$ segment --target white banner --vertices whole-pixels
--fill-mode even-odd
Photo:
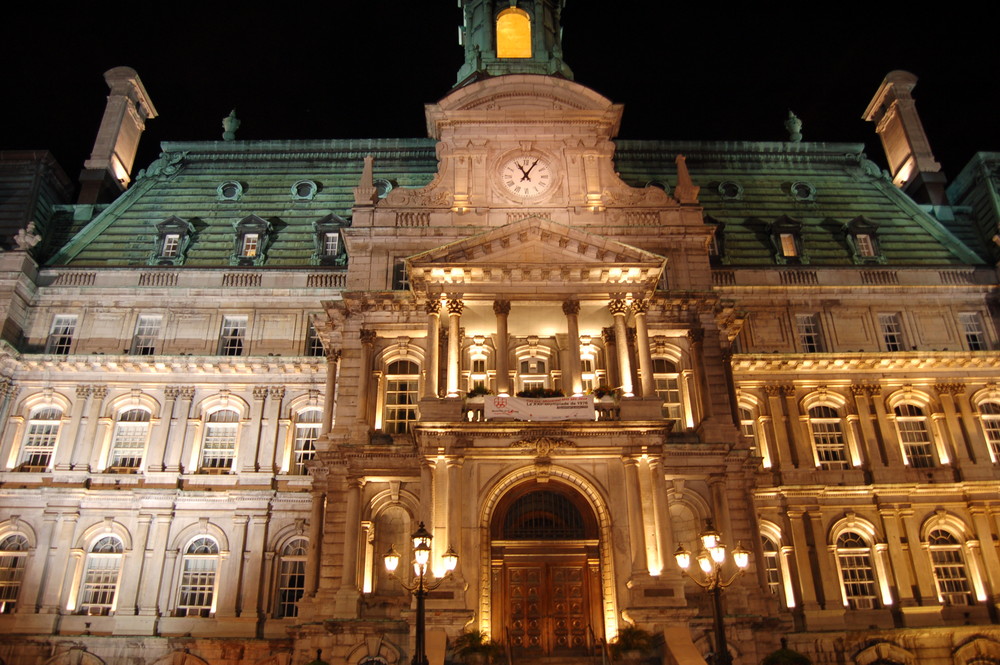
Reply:
[[[593,420],[595,416],[593,396],[553,398],[523,398],[486,395],[484,402],[484,415],[487,420],[504,419],[531,421]]]

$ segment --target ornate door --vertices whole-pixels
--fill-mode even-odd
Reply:
[[[517,653],[525,655],[564,655],[585,654],[587,650],[590,610],[586,560],[582,558],[539,562],[511,563],[505,566],[505,585],[507,628],[511,646]]]

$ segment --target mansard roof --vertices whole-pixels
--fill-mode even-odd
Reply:
[[[233,224],[252,214],[270,222],[274,233],[263,267],[305,267],[315,262],[316,222],[332,214],[349,219],[365,155],[374,154],[374,176],[400,189],[427,186],[437,171],[435,144],[431,139],[374,139],[364,140],[164,143],[164,155],[147,168],[126,193],[88,222],[61,221],[72,235],[47,263],[51,265],[94,266],[146,266],[157,245],[157,226],[171,215],[191,224],[194,231],[183,263],[188,267],[228,266],[233,254]],[[775,221],[786,216],[801,222],[801,241],[811,265],[854,266],[845,226],[860,216],[874,224],[885,265],[983,265],[987,252],[970,215],[959,215],[945,225],[900,191],[863,155],[861,144],[618,141],[615,166],[625,182],[636,187],[659,181],[669,189],[676,184],[676,155],[684,154],[706,216],[721,226],[724,264],[754,266],[776,265],[769,230]],[[315,183],[314,194],[298,197],[292,190],[303,181]],[[222,196],[224,183],[236,183],[241,191],[234,197]],[[63,212],[64,218],[74,214],[72,205]]]

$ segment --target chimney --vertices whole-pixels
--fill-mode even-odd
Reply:
[[[912,92],[918,80],[912,73],[896,69],[886,76],[862,117],[865,121],[874,122],[885,151],[894,184],[903,190],[919,203],[942,205],[947,203],[945,192],[946,178],[932,152],[924,129],[916,110]]]
[[[78,203],[89,204],[111,201],[128,187],[137,147],[147,119],[155,118],[157,113],[137,73],[130,67],[116,67],[105,72],[104,76],[110,90],[105,111],[90,158],[85,163],[80,177],[81,187]]]

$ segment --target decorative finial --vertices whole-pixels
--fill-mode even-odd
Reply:
[[[233,109],[229,115],[222,120],[222,125],[224,130],[223,137],[223,141],[231,141],[235,140],[235,134],[240,126],[241,122],[236,116],[235,108]]]
[[[13,239],[18,249],[22,251],[28,251],[40,242],[41,236],[35,230],[35,221],[30,221],[24,229],[20,229]]]
[[[784,124],[785,129],[788,131],[789,136],[788,140],[794,143],[798,143],[802,141],[802,135],[801,131],[802,125],[802,121],[789,109],[788,117]]]

